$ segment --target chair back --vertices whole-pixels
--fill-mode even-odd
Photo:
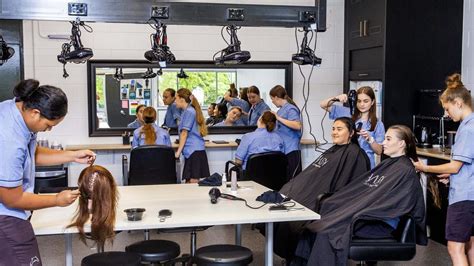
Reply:
[[[287,174],[287,168],[288,162],[287,157],[284,153],[280,152],[266,152],[264,153],[254,154],[249,157],[246,167],[244,177],[245,180],[250,180],[254,181],[271,189],[276,191],[280,190],[283,185],[288,181]]]
[[[173,184],[177,183],[176,166],[175,152],[171,147],[158,145],[145,145],[132,149],[130,157],[130,165],[128,177],[128,185],[140,185],[163,184]]]

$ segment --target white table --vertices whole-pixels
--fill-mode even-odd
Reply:
[[[167,185],[131,186],[119,187],[120,197],[117,212],[115,230],[136,230],[166,228],[189,227],[219,225],[236,225],[258,223],[266,223],[266,236],[265,265],[273,265],[273,222],[314,220],[321,218],[318,214],[296,203],[296,207],[305,209],[286,212],[270,212],[267,206],[256,210],[248,208],[242,201],[232,201],[220,198],[217,204],[211,204],[208,193],[211,187],[200,187],[196,184],[174,184]],[[64,228],[70,223],[77,206],[77,203],[65,208],[56,207],[34,211],[31,222],[36,235],[42,235],[65,234],[66,242],[66,265],[72,266],[72,234],[78,231],[74,228]],[[239,182],[238,196],[246,199],[251,206],[257,206],[261,204],[254,199],[268,189],[252,181],[245,182]],[[124,209],[137,207],[146,208],[142,221],[128,221]],[[159,222],[158,213],[160,209],[170,209],[173,213],[171,218],[167,218],[164,222]],[[90,227],[86,226],[85,231],[90,233]]]

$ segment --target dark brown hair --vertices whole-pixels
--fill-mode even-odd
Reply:
[[[446,81],[446,87],[445,91],[441,94],[440,99],[441,103],[445,103],[454,101],[454,99],[458,98],[462,100],[464,104],[472,108],[472,104],[471,95],[467,89],[464,85],[461,80],[461,75],[457,73],[447,77],[445,83]]]
[[[141,108],[143,108],[147,106],[143,104],[141,104],[137,106],[136,109],[136,114],[137,116]]]
[[[230,94],[230,97],[234,98],[238,96],[238,92],[234,83],[231,83],[229,86],[228,92],[229,90]]]
[[[265,111],[260,118],[262,123],[265,125],[266,129],[268,132],[272,132],[275,129],[277,120],[275,115],[270,111]]]
[[[240,89],[240,93],[239,97],[243,100],[244,100],[248,103],[250,104],[249,102],[247,92],[248,94],[248,87],[241,87]]]
[[[56,87],[48,85],[40,85],[39,81],[32,79],[28,79],[19,82],[14,88],[13,93],[16,102],[23,101],[23,109],[36,109],[40,111],[41,116],[49,120],[55,120],[63,117],[67,114],[68,106],[68,100],[65,93],[60,89]]]
[[[89,219],[91,214],[91,231],[90,235],[92,240],[96,241],[98,247],[103,249],[105,242],[108,238],[112,242],[115,234],[114,231],[116,212],[118,197],[117,187],[114,179],[111,173],[103,167],[98,165],[92,165],[84,169],[80,174],[78,182],[79,191],[81,192],[77,211],[72,223],[66,227],[76,227],[79,232],[80,239],[85,243],[86,236],[84,232],[84,225]],[[89,200],[92,200],[92,208],[89,210]]]
[[[355,144],[359,147],[358,136],[356,133],[355,125],[351,118],[347,117],[340,117],[335,119],[333,124],[337,121],[339,121],[343,123],[345,125],[349,132],[350,136],[350,142]]]
[[[153,124],[156,120],[156,110],[152,107],[146,107],[143,112],[143,119],[145,124],[143,126],[140,132],[140,134],[144,134],[145,138],[145,144],[147,145],[151,145],[155,144],[156,140],[156,133]]]
[[[270,96],[275,97],[286,100],[291,104],[298,108],[298,107],[294,101],[288,96],[286,91],[284,87],[280,85],[276,85],[269,91]]]
[[[260,92],[258,88],[259,87],[257,87],[253,85],[249,87],[248,86],[247,94],[250,93],[254,93],[260,96]]]
[[[168,88],[163,91],[165,92],[169,92],[171,96],[171,97],[175,97],[176,91],[175,90],[171,88]]]
[[[372,88],[368,86],[362,86],[364,87],[360,87],[357,91],[357,95],[361,94],[365,94],[369,96],[373,102],[373,103],[369,110],[369,120],[371,124],[371,126],[370,131],[374,131],[377,123],[376,110],[376,101],[375,94]],[[354,113],[352,117],[352,119],[354,122],[358,120],[361,116],[361,113],[357,107],[355,105],[354,109]]]
[[[196,97],[192,96],[192,94],[190,90],[186,88],[182,88],[177,91],[177,93],[179,97],[184,99],[187,104],[191,103],[191,104],[195,110],[196,114],[196,121],[199,127],[199,131],[201,136],[206,136],[208,133],[207,126],[206,126],[204,117],[199,103],[196,98]]]

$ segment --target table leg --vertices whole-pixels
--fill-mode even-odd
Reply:
[[[236,224],[235,227],[235,244],[241,246],[242,244],[242,230],[241,232],[242,228],[242,225],[240,224]]]
[[[265,256],[265,265],[268,266],[272,266],[273,264],[273,223],[271,222],[267,223],[266,224],[266,231],[265,233],[266,237]]]
[[[72,247],[72,234],[65,234],[66,256],[66,266],[72,266],[73,264]]]

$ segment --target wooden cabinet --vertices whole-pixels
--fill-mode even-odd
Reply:
[[[463,0],[345,0],[344,81],[344,91],[350,90],[350,81],[371,80],[380,80],[383,84],[382,110],[383,121],[387,127],[394,124],[412,125],[412,118],[415,113],[417,101],[417,91],[424,89],[443,89],[445,77],[450,74],[461,71]]]

